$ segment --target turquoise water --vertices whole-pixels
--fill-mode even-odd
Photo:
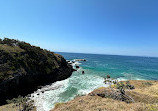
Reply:
[[[123,56],[107,55],[89,54],[70,53],[59,53],[62,55],[68,60],[78,59],[83,58],[87,60],[87,62],[82,62],[82,64],[81,65],[83,69],[88,69],[92,71],[94,73],[92,74],[98,75],[105,78],[106,74],[110,74],[112,78],[116,78],[133,79],[139,79],[154,80],[158,80],[158,58],[148,57],[143,57],[127,56]]]
[[[62,102],[66,102],[73,99],[74,98],[79,95],[84,95],[89,93],[95,89],[99,87],[104,87],[108,86],[103,83],[104,79],[102,78],[104,77],[108,74],[113,78],[121,80],[158,80],[158,58],[146,57],[139,57],[123,56],[105,55],[87,54],[67,53],[58,53],[64,56],[67,60],[81,59],[85,59],[88,61],[84,62],[78,62],[74,63],[81,66],[81,67],[78,71],[73,73],[71,77],[65,80],[56,82],[50,85],[49,85],[37,90],[36,92],[32,94],[32,98],[35,102],[35,106],[37,107],[37,111],[48,111],[53,108],[56,103]],[[85,73],[86,74],[81,74],[81,73],[84,69]],[[44,93],[40,92],[44,91]]]

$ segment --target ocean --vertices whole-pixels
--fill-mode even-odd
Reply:
[[[35,100],[34,101],[34,105],[37,107],[37,111],[48,111],[53,108],[55,104],[65,102],[71,100],[77,96],[84,95],[89,93],[95,89],[100,87],[104,87],[108,86],[103,83],[105,75],[110,75],[111,77],[112,78],[120,80],[158,80],[158,58],[154,57],[146,57],[126,56],[109,55],[93,54],[72,53],[64,53],[58,52],[58,54],[61,54],[67,60],[81,59],[85,59],[88,61],[82,61],[74,63],[80,66],[80,68],[78,71],[74,72],[73,73],[71,77],[65,80],[55,82],[40,89],[31,94],[31,99]],[[86,72],[84,73],[86,74],[82,74],[82,71]],[[41,92],[44,91],[44,93]]]

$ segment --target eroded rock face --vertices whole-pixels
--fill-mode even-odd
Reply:
[[[103,98],[111,98],[117,100],[123,101],[127,103],[133,103],[134,102],[132,98],[129,96],[125,94],[122,94],[118,89],[104,88],[99,88],[101,89],[97,89],[87,95],[92,96],[99,96]]]
[[[73,71],[72,66],[66,62],[66,60],[60,55],[54,53],[47,50],[45,50],[35,46],[33,46],[27,43],[9,39],[6,40],[1,42],[0,47],[0,105],[5,103],[6,98],[7,99],[12,99],[13,97],[17,97],[18,95],[22,95],[24,96],[36,90],[37,90],[38,86],[47,84],[52,83],[56,81],[62,80],[67,78],[70,77]],[[15,45],[11,44],[16,44],[16,47]]]

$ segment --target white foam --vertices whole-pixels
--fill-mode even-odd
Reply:
[[[65,80],[56,82],[51,85],[48,85],[42,88],[37,90],[37,91],[32,94],[31,95],[31,99],[34,100],[34,104],[37,108],[37,111],[48,111],[53,108],[56,103],[65,102],[66,102],[73,99],[74,98],[78,95],[84,95],[89,93],[95,89],[99,87],[108,86],[103,83],[104,79],[102,77],[96,76],[89,74],[81,74],[82,68],[80,68],[78,72],[74,72],[72,76],[69,78]],[[44,91],[44,93],[41,92]],[[86,70],[85,72],[87,72]]]
[[[59,81],[56,82],[50,85],[45,86],[38,90],[32,94],[31,95],[31,99],[34,100],[34,105],[35,107],[36,105],[37,111],[48,111],[53,108],[56,103],[65,102],[66,102],[73,99],[74,98],[79,95],[85,95],[89,93],[95,89],[99,87],[106,87],[109,85],[105,85],[104,82],[104,78],[103,78],[99,76],[95,76],[92,74],[90,73],[94,73],[87,70],[81,68],[83,67],[80,67],[77,71],[73,73],[71,77],[65,80]],[[74,67],[81,64],[79,61],[72,60],[75,62],[73,64],[71,60],[70,62],[71,62],[73,67]],[[80,73],[84,70],[85,72],[85,74]]]
[[[57,95],[59,91],[60,92],[63,92],[65,90],[66,86],[67,82],[68,84],[68,79],[65,80],[56,82],[51,85],[48,85],[42,88],[43,89],[38,89],[37,91],[32,94],[31,95],[31,99],[34,100],[34,105],[36,106],[37,110],[38,111],[48,111],[50,110],[49,103],[50,102],[52,102],[49,100],[56,101],[59,99]],[[43,94],[42,91],[45,91]],[[38,95],[39,94],[41,95]]]
[[[146,80],[144,79],[136,77],[133,77],[129,79],[130,78],[123,77],[117,78],[118,81],[122,81],[133,80]]]
[[[127,81],[128,79],[121,77],[116,79],[119,81]]]
[[[71,63],[74,65],[78,65],[82,64],[78,61],[73,62],[75,63]]]
[[[121,77],[116,80],[122,81],[133,80],[146,80],[144,79],[143,79],[139,76],[137,74],[137,76],[132,73],[134,72],[127,72],[129,73],[123,72],[125,73],[121,73],[125,76],[123,77]]]

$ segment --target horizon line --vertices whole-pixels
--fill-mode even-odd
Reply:
[[[136,57],[140,57],[153,58],[158,58],[158,56],[145,56],[141,55],[143,56],[139,55],[124,55],[116,54],[112,54],[98,53],[91,53],[77,52],[68,52],[58,51],[54,51],[56,54],[56,52],[59,53],[68,53],[81,54],[86,54],[99,55],[103,55],[116,56],[123,56]]]

